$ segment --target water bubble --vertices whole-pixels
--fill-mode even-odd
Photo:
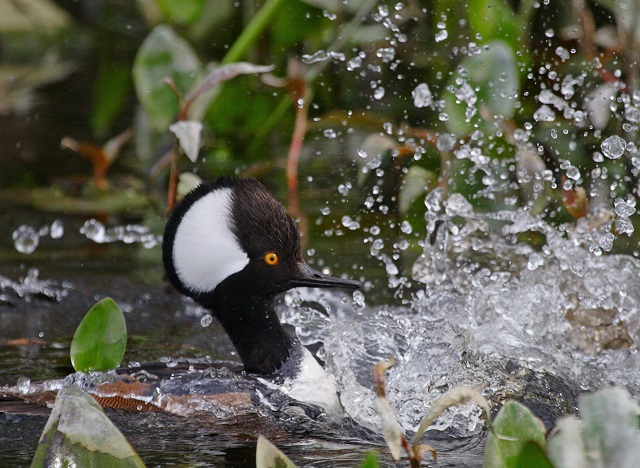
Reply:
[[[412,96],[414,100],[414,107],[421,108],[431,106],[433,103],[433,99],[431,91],[426,83],[420,83],[412,92]]]
[[[84,234],[87,238],[97,243],[104,243],[106,240],[106,230],[103,224],[98,221],[94,219],[88,219],[80,229],[80,233]]]
[[[435,34],[434,41],[438,43],[444,41],[448,36],[448,32],[445,30],[440,30]]]
[[[330,208],[325,206],[320,210],[321,214],[325,215],[325,216],[330,214],[331,211]]]
[[[617,135],[613,135],[602,141],[601,148],[604,155],[605,156],[611,159],[616,159],[620,158],[623,154],[626,148],[627,144],[624,139]]]
[[[14,247],[18,252],[29,255],[35,251],[39,244],[40,237],[37,231],[33,227],[26,225],[22,225],[15,230],[12,235],[12,238],[14,242]]]
[[[380,228],[377,226],[372,226],[369,231],[372,235],[378,235],[380,232]]]
[[[443,112],[439,114],[438,119],[443,122],[448,121],[449,117],[449,115],[447,113]]]

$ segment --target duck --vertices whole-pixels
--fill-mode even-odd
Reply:
[[[294,219],[257,179],[224,176],[201,184],[190,192],[177,204],[167,220],[162,243],[162,257],[167,278],[175,289],[209,311],[219,321],[235,348],[247,374],[259,379],[262,384],[280,391],[293,400],[318,407],[329,415],[341,412],[337,389],[333,379],[300,341],[285,330],[279,319],[274,306],[275,296],[297,287],[359,289],[360,281],[330,276],[311,268],[303,258],[299,232]]]

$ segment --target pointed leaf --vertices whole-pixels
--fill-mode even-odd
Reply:
[[[179,107],[179,103],[174,91],[167,84],[167,79],[171,80],[175,85],[178,91],[183,95],[191,88],[201,68],[201,63],[190,45],[169,27],[165,25],[158,25],[145,40],[139,50],[134,61],[133,72],[134,83],[138,99],[147,114],[152,125],[157,130],[164,131],[177,118]]]
[[[374,451],[368,451],[365,455],[365,457],[362,462],[360,466],[360,468],[378,468],[380,465],[378,459],[377,453]]]
[[[35,467],[50,466],[97,466],[144,467],[143,462],[116,427],[112,424],[99,405],[92,397],[75,387],[66,387],[59,391],[53,409],[41,436],[31,466]]]
[[[267,440],[264,436],[260,435],[258,439],[256,451],[256,468],[295,468],[295,466],[277,447]]]
[[[180,121],[173,124],[169,127],[170,131],[177,137],[181,147],[189,159],[194,163],[196,162],[199,153],[201,134],[203,127],[203,123],[196,121]]]
[[[494,431],[507,437],[498,438],[494,433],[490,433],[486,442],[483,466],[494,468],[519,468],[520,455],[527,443],[531,441],[545,449],[545,431],[540,421],[523,405],[514,401],[508,401],[498,414],[493,423]]]
[[[73,367],[77,371],[88,372],[115,369],[122,361],[126,346],[127,337],[125,319],[117,304],[110,298],[105,298],[94,305],[84,318],[78,327],[72,340],[70,354]]]
[[[376,411],[381,418],[382,432],[385,440],[393,458],[399,461],[401,452],[402,442],[404,436],[403,431],[394,414],[386,398],[382,396],[377,396],[374,405]]]

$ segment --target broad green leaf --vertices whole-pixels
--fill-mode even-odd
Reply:
[[[88,372],[115,369],[121,362],[125,352],[127,337],[125,319],[117,304],[110,298],[104,298],[91,308],[78,327],[74,335],[71,345],[70,354],[73,367],[77,371]]]
[[[492,41],[477,54],[465,58],[459,65],[456,72],[450,79],[442,96],[445,102],[445,111],[448,116],[446,124],[450,131],[459,135],[466,135],[479,128],[487,133],[496,133],[496,120],[513,117],[519,88],[519,79],[516,66],[516,61],[513,51],[503,41]]]
[[[513,48],[518,47],[518,30],[516,18],[513,10],[506,0],[469,0],[467,7],[467,15],[471,29],[474,34],[479,34],[483,42],[498,39],[503,40]]]
[[[206,0],[154,0],[169,21],[182,25],[188,25],[192,23],[198,18],[202,11]]]
[[[145,467],[142,461],[124,437],[103,412],[99,404],[90,396],[76,387],[66,387],[59,391],[52,411],[41,436],[30,467],[61,466],[98,467],[102,466],[125,467]]]
[[[179,109],[178,98],[167,83],[167,79],[172,80],[179,92],[184,96],[191,88],[201,70],[201,63],[190,45],[169,27],[165,25],[158,25],[145,40],[139,50],[134,61],[133,72],[134,83],[138,99],[147,114],[152,125],[156,130],[165,131],[170,124],[175,121]]]
[[[267,440],[264,436],[260,435],[258,439],[256,451],[256,468],[295,468],[295,466],[277,447]]]
[[[520,468],[555,468],[542,447],[533,441],[530,441],[525,444],[520,453],[516,465]],[[579,466],[578,464],[573,466]]]
[[[519,468],[520,455],[528,442],[534,442],[544,449],[545,445],[545,431],[538,419],[523,405],[514,401],[510,401],[505,404],[496,417],[493,424],[494,431],[499,434],[500,438],[492,433],[488,436],[485,448],[483,467],[492,468]]]

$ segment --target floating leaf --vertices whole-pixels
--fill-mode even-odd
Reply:
[[[115,369],[121,362],[125,352],[127,337],[125,319],[117,304],[110,298],[104,298],[91,308],[78,327],[74,335],[71,345],[70,354],[73,367],[77,371],[88,372]]]
[[[264,436],[260,435],[258,439],[256,451],[256,468],[295,468],[295,466],[277,447],[267,440]]]
[[[457,72],[451,77],[443,94],[445,105],[445,112],[448,116],[446,123],[449,130],[459,135],[468,134],[478,128],[488,133],[496,133],[495,121],[500,119],[513,117],[519,87],[515,56],[511,48],[503,42],[498,40],[490,43],[476,55],[466,57],[457,68]]]
[[[40,439],[30,467],[57,466],[93,466],[144,467],[143,462],[116,427],[112,424],[99,405],[92,397],[75,387],[66,387],[59,391],[53,408]]]
[[[201,134],[203,127],[203,123],[196,121],[180,121],[170,125],[169,130],[177,137],[181,147],[189,159],[194,163],[196,162],[199,153]]]
[[[133,73],[134,83],[138,99],[147,114],[152,125],[157,130],[164,131],[171,123],[175,121],[178,114],[179,104],[175,93],[167,83],[168,78],[175,84],[177,91],[184,95],[190,90],[198,74],[201,70],[201,63],[190,45],[176,34],[171,28],[165,25],[158,25],[145,40],[137,53],[133,67]]]
[[[514,401],[510,401],[505,404],[496,417],[493,424],[494,431],[500,434],[490,433],[486,441],[483,467],[496,468],[520,468],[520,455],[528,442],[533,442],[545,449],[545,430],[541,422],[523,405]]]

